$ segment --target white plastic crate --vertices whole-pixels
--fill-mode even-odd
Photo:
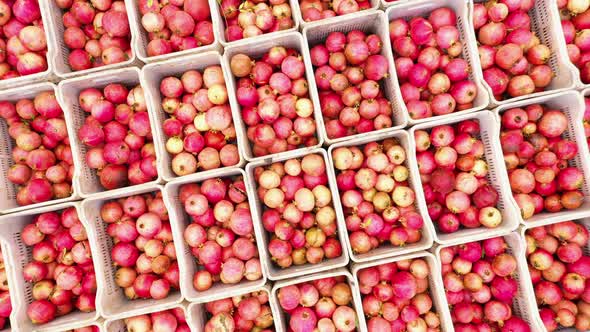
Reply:
[[[297,21],[299,25],[303,27],[314,24],[318,22],[327,23],[331,22],[333,23],[345,19],[356,16],[360,13],[364,13],[366,11],[374,11],[378,9],[381,1],[385,0],[368,0],[371,6],[370,8],[357,12],[341,15],[336,16],[315,21],[308,22],[304,20],[300,5],[299,0],[295,0],[293,5],[291,5],[293,14],[293,19]]]
[[[368,268],[404,260],[417,259],[422,259],[426,261],[430,270],[430,277],[428,278],[429,286],[429,293],[432,299],[433,305],[434,308],[439,317],[442,331],[447,332],[452,332],[453,330],[451,318],[446,301],[442,279],[436,276],[440,276],[440,260],[436,260],[433,254],[424,251],[411,254],[390,258],[383,259],[359,264],[352,264],[351,270],[356,284],[359,285],[358,275],[359,271]],[[360,315],[361,326],[366,330],[367,328],[367,324],[365,314]],[[357,286],[356,290],[358,293],[356,294],[362,302],[362,296]]]
[[[396,80],[394,65],[389,37],[389,29],[383,12],[370,10],[357,13],[353,16],[344,15],[347,17],[335,21],[331,20],[323,20],[306,25],[303,30],[306,58],[306,67],[312,71],[311,79],[309,81],[310,89],[317,93],[318,90],[313,73],[313,66],[311,62],[310,49],[314,46],[325,42],[327,36],[331,33],[337,31],[347,33],[353,30],[360,30],[367,33],[373,33],[378,35],[382,42],[382,49],[381,54],[387,58],[389,69],[389,76],[381,80],[382,88],[385,98],[390,101],[393,113],[393,127],[374,131],[370,133],[382,133],[390,130],[401,129],[405,127],[408,123],[408,119],[407,112],[402,110],[402,105],[398,102],[402,99],[399,93],[399,88],[396,88]],[[319,98],[314,101],[314,108],[319,111],[319,115],[322,121],[318,122],[319,130],[324,141],[329,145],[347,140],[365,136],[367,134],[359,134],[333,139],[329,139],[324,125]]]
[[[555,2],[555,0],[535,0],[535,5],[528,13],[531,19],[531,31],[540,39],[541,43],[549,47],[552,52],[551,58],[547,63],[553,71],[554,75],[553,79],[543,92],[538,92],[523,96],[501,100],[496,100],[489,85],[485,82],[478,53],[475,54],[473,61],[477,64],[474,69],[481,78],[481,84],[487,89],[490,100],[490,107],[493,107],[521,100],[545,95],[574,88],[576,78],[575,67],[570,61],[563,40],[563,36],[560,19],[553,14],[551,7]],[[472,33],[468,34],[472,39],[468,42],[472,45],[478,45],[472,20],[474,3],[482,3],[487,0],[476,0],[472,1],[468,1],[469,11],[469,23]]]
[[[5,265],[13,308],[10,317],[10,323],[12,331],[40,331],[47,332],[59,330],[65,330],[80,326],[80,324],[88,325],[95,321],[101,313],[100,303],[102,298],[105,281],[99,267],[99,247],[96,240],[96,235],[87,219],[82,218],[81,205],[78,201],[38,208],[0,217],[0,240],[5,259]],[[27,247],[21,238],[21,232],[24,227],[33,221],[33,218],[39,214],[47,212],[60,211],[74,206],[78,214],[79,219],[86,230],[96,276],[97,289],[95,301],[96,305],[96,312],[85,313],[75,310],[46,324],[38,325],[31,322],[27,315],[27,307],[33,300],[32,293],[33,283],[27,282],[23,279],[23,269],[32,259],[32,247]]]
[[[214,31],[223,48],[232,45],[244,43],[259,43],[256,41],[263,41],[267,39],[272,38],[291,32],[297,32],[300,24],[296,17],[298,10],[298,0],[288,0],[292,13],[293,27],[289,29],[281,30],[273,32],[265,33],[261,35],[242,39],[234,41],[227,41],[225,33],[226,24],[225,19],[221,13],[222,10],[220,6],[222,0],[210,1],[215,5],[211,7],[211,15],[215,17],[217,23],[213,24]]]
[[[410,20],[413,17],[429,15],[435,9],[447,7],[451,9],[456,13],[457,19],[457,28],[460,34],[460,39],[463,44],[462,58],[469,63],[470,71],[469,80],[473,81],[477,87],[477,96],[473,102],[473,107],[467,110],[459,111],[444,115],[434,116],[427,118],[414,120],[407,114],[409,125],[413,125],[442,118],[451,118],[460,115],[484,109],[488,106],[490,101],[488,93],[482,83],[483,79],[476,41],[472,31],[468,6],[468,2],[463,0],[441,0],[437,1],[423,0],[416,0],[414,1],[404,1],[391,7],[386,10],[386,23],[388,28],[390,20],[401,18]],[[396,74],[394,72],[394,87],[398,92],[395,96],[400,99],[397,101],[405,114],[408,112],[405,104],[402,98]],[[395,72],[395,65],[392,70]]]
[[[125,319],[141,315],[154,313],[168,310],[176,308],[180,308],[185,314],[188,324],[188,319],[186,307],[185,303],[177,303],[156,308],[154,307],[147,307],[139,312],[129,313],[123,313],[120,317],[107,319],[104,322],[104,326],[102,330],[106,332],[127,332],[126,324],[125,323]]]
[[[291,153],[307,153],[317,147],[321,146],[323,142],[323,138],[319,133],[320,128],[324,128],[321,113],[319,106],[317,90],[313,84],[313,72],[307,51],[301,35],[297,32],[290,32],[271,36],[270,33],[266,38],[258,39],[247,39],[234,43],[226,48],[223,56],[224,66],[227,70],[228,79],[226,79],[226,84],[229,95],[230,104],[234,119],[240,119],[234,123],[237,132],[243,137],[242,150],[247,161],[254,161],[265,160],[272,157],[289,155]],[[248,55],[253,59],[260,59],[272,46],[281,46],[294,49],[302,55],[305,65],[305,76],[309,85],[309,97],[312,101],[314,106],[314,117],[316,124],[316,135],[319,143],[314,146],[299,148],[294,150],[258,157],[254,156],[252,150],[252,144],[247,138],[247,128],[241,117],[241,107],[238,102],[235,94],[237,81],[231,72],[230,67],[231,58],[235,55],[240,53]]]
[[[101,307],[101,313],[102,317],[112,319],[139,315],[151,310],[155,311],[162,310],[175,305],[181,302],[183,298],[179,290],[171,291],[165,299],[158,300],[150,299],[140,299],[130,300],[124,295],[124,290],[115,283],[115,278],[116,266],[112,263],[111,251],[114,244],[112,239],[107,233],[107,224],[101,219],[100,212],[102,205],[106,202],[135,195],[150,193],[163,192],[163,187],[159,185],[144,184],[122,192],[112,192],[98,194],[83,201],[81,206],[83,219],[88,221],[90,230],[95,234],[96,244],[100,251],[96,255],[98,262],[96,266],[97,275],[101,275],[104,277],[103,294],[99,300],[97,297],[97,307]],[[173,233],[173,238],[175,243],[183,240],[175,238]],[[171,227],[175,220],[170,220]]]
[[[526,225],[532,225],[546,220],[560,221],[577,218],[590,214],[590,156],[583,126],[583,117],[585,108],[585,104],[582,95],[574,90],[561,93],[538,97],[507,104],[499,107],[494,110],[498,124],[500,123],[501,115],[504,111],[514,108],[525,107],[529,105],[539,104],[548,106],[550,108],[562,111],[566,116],[568,120],[568,127],[562,136],[577,143],[578,149],[578,153],[576,157],[569,161],[569,165],[580,169],[584,175],[584,184],[581,189],[586,199],[580,208],[573,210],[563,210],[555,213],[547,212],[543,212],[533,215],[531,218],[524,220],[519,212],[515,214],[520,222]],[[513,205],[518,209],[518,205],[511,194],[510,199]],[[494,141],[499,141],[500,133],[498,132]],[[504,167],[505,174],[507,174],[506,168]]]
[[[160,152],[160,156],[157,163],[158,167],[158,172],[165,181],[170,181],[179,177],[171,170],[171,161],[173,157],[166,150],[166,146],[167,136],[163,133],[162,123],[170,116],[163,111],[161,106],[162,98],[159,87],[162,79],[168,76],[180,76],[185,72],[192,69],[200,71],[211,65],[221,65],[224,73],[224,77],[226,82],[230,80],[229,69],[225,66],[219,53],[212,51],[205,53],[185,56],[181,58],[176,58],[161,62],[153,63],[147,65],[142,68],[141,75],[141,85],[143,86],[147,101],[152,111],[153,123],[158,140],[154,139],[156,145]],[[240,161],[236,165],[229,167],[222,167],[214,170],[224,170],[233,167],[242,167],[245,163],[242,151],[248,138],[243,137],[244,131],[237,129],[237,123],[242,120],[236,112],[232,112],[232,120],[236,127],[236,133],[237,139],[236,144],[240,157]],[[228,94],[234,94],[230,90],[226,83]],[[197,171],[199,175],[209,171]]]
[[[518,283],[518,291],[511,306],[514,314],[527,322],[531,328],[531,331],[540,331],[540,327],[539,322],[535,316],[538,316],[535,309],[534,294],[530,281],[525,252],[526,248],[523,240],[516,232],[512,232],[503,236],[508,246],[506,252],[514,256],[517,261],[517,271],[512,275]],[[440,253],[443,248],[449,247],[452,245],[440,245],[434,251],[439,265],[441,261]],[[449,305],[446,298],[443,293],[442,299],[446,313],[450,318]],[[443,284],[443,278],[440,269],[437,275],[440,280],[440,292],[445,292]],[[470,239],[467,241],[462,242],[462,244],[476,242]],[[450,327],[452,328],[452,321],[449,319]],[[496,238],[493,235],[487,238]]]
[[[262,239],[261,243],[266,249],[271,238],[271,234],[262,227],[262,213],[265,211],[264,204],[258,197],[256,189],[258,187],[254,177],[254,169],[258,167],[264,167],[276,162],[282,162],[292,159],[297,159],[309,154],[320,154],[324,159],[328,176],[329,186],[333,199],[332,203],[336,211],[334,198],[338,195],[336,184],[331,180],[334,179],[333,170],[329,166],[328,157],[326,151],[320,148],[302,152],[293,152],[289,154],[277,157],[270,157],[263,160],[248,163],[246,167],[246,183],[254,225],[258,225],[255,229],[257,239]],[[261,250],[261,263],[269,279],[274,280],[279,280],[296,277],[312,273],[317,273],[346,266],[349,261],[346,248],[347,244],[346,228],[341,216],[337,214],[337,236],[342,248],[342,255],[339,257],[323,261],[317,264],[306,264],[299,266],[294,265],[285,269],[280,268],[274,264],[267,250]]]
[[[520,240],[525,244],[525,236],[527,231],[532,228],[550,225],[566,221],[571,220],[585,227],[590,232],[590,221],[589,214],[586,214],[583,219],[571,218],[573,219],[551,220],[541,220],[534,224],[523,225],[520,230]],[[548,332],[547,331],[539,315],[539,309],[534,292],[534,287],[529,279],[527,282],[531,288],[531,294],[530,299],[533,316],[540,331]],[[569,328],[561,327],[556,330],[558,332],[575,332],[579,330],[573,328]],[[523,244],[524,247],[523,252],[523,256],[525,256],[524,267],[527,274],[529,273],[526,255],[526,245]],[[590,243],[588,243],[582,248],[585,256],[590,256]]]
[[[194,331],[203,331],[206,324],[208,320],[207,318],[207,314],[204,303],[195,303],[193,302],[188,305],[187,312],[187,320],[189,323],[189,327]],[[263,291],[267,293],[269,300],[268,304],[270,307],[271,311],[274,321],[274,327],[277,328],[277,317],[279,316],[280,310],[275,300],[271,293],[271,287],[269,283],[255,289],[249,290],[243,290],[233,296],[245,295],[252,292],[259,291]],[[231,297],[224,293],[219,299]],[[206,302],[211,302],[215,301],[215,299],[212,299]]]
[[[441,125],[454,125],[465,120],[478,120],[480,128],[480,138],[484,146],[484,156],[488,166],[488,173],[486,178],[491,186],[498,192],[499,198],[496,208],[500,210],[502,217],[502,223],[496,228],[487,228],[483,226],[471,229],[461,228],[456,232],[448,234],[436,232],[435,241],[440,244],[447,245],[459,243],[469,240],[474,241],[493,236],[500,236],[516,229],[520,223],[518,217],[520,213],[513,200],[499,142],[496,138],[499,134],[499,126],[492,112],[487,111],[465,114],[453,117],[433,121],[414,126],[410,130],[410,136],[413,141],[411,145],[415,147],[414,134],[416,130],[428,130]],[[418,201],[424,211],[428,211],[422,185],[418,185],[416,189]],[[420,179],[419,170],[417,164],[411,164],[416,178]],[[410,152],[410,158],[415,160],[417,154],[414,147]],[[425,219],[436,225],[427,213]]]
[[[345,277],[351,290],[352,296],[352,303],[349,305],[355,310],[357,317],[357,331],[362,332],[367,332],[365,324],[360,323],[364,320],[362,306],[362,300],[360,297],[360,293],[358,290],[358,284],[351,274],[347,269],[342,268],[340,269],[335,269],[329,272],[313,274],[287,280],[276,282],[272,289],[272,298],[271,302],[274,302],[277,310],[277,314],[274,320],[277,331],[288,331],[289,322],[285,313],[280,307],[278,299],[278,293],[281,288],[288,286],[300,284],[320,279],[343,276]]]
[[[71,130],[71,138],[70,142],[75,163],[79,164],[79,176],[75,179],[74,184],[79,195],[84,198],[100,192],[127,192],[141,185],[133,185],[108,191],[105,190],[100,183],[96,170],[89,168],[85,161],[85,156],[88,149],[78,138],[77,132],[84,123],[85,119],[89,114],[80,108],[78,97],[81,91],[88,88],[96,88],[101,89],[111,83],[119,83],[125,85],[130,89],[140,84],[140,70],[135,67],[111,70],[82,77],[73,78],[59,82],[57,96],[61,105],[63,105],[65,117],[69,122],[69,130]],[[157,160],[161,159],[161,153],[158,148],[158,135],[153,130],[155,123],[153,112],[150,103],[147,103],[148,110]],[[161,174],[158,174],[157,178],[146,184],[153,184],[161,182]],[[147,102],[147,94],[145,97]]]
[[[12,159],[12,150],[15,146],[15,141],[9,136],[7,123],[0,118],[0,140],[4,142],[0,147],[0,188],[4,188],[0,192],[0,214],[5,214],[45,206],[52,204],[57,204],[77,199],[79,194],[75,186],[76,179],[79,175],[79,162],[74,158],[74,166],[75,170],[72,185],[72,194],[69,198],[57,199],[44,202],[23,206],[19,206],[16,201],[16,195],[18,191],[18,186],[10,182],[7,178],[7,173],[9,169],[14,163]],[[55,84],[45,82],[27,86],[27,88],[13,88],[8,90],[0,91],[0,100],[14,103],[21,99],[32,99],[41,92],[48,91],[53,91],[57,97],[57,88]],[[73,129],[73,123],[68,119],[66,110],[63,103],[59,102],[63,110],[72,151],[74,151],[74,142],[75,132]]]
[[[237,176],[242,176],[245,184],[247,183],[246,174],[241,168],[230,168],[228,169],[219,169],[213,172],[206,174],[194,174],[175,181],[167,183],[164,190],[164,196],[170,219],[176,221],[171,223],[172,229],[178,241],[175,241],[175,245],[180,268],[180,288],[185,298],[190,301],[197,302],[206,302],[227,297],[233,296],[239,293],[250,292],[263,286],[266,281],[266,275],[263,267],[262,272],[262,278],[255,281],[249,281],[245,279],[241,282],[233,285],[217,282],[208,290],[201,292],[193,288],[193,274],[200,269],[195,258],[191,252],[191,248],[184,240],[184,232],[187,226],[191,224],[191,219],[186,213],[182,204],[179,200],[179,190],[184,184],[193,183],[200,183],[208,179],[217,178],[227,178]],[[259,257],[261,252],[267,249],[263,247],[259,234],[261,233],[255,231],[255,235]],[[254,228],[260,228],[260,224],[253,221]],[[248,201],[252,203],[253,199],[248,194]],[[261,267],[264,264],[261,258]]]
[[[43,0],[38,0],[41,13],[41,17],[43,24],[47,45],[46,60],[48,68],[42,72],[24,76],[4,80],[0,80],[0,90],[13,88],[17,86],[20,86],[43,82],[55,81],[57,78],[54,71],[52,60],[56,52],[55,45],[52,40],[51,33],[49,26],[49,18],[50,14],[47,9],[43,4]]]
[[[345,224],[343,228],[347,231],[346,241],[350,257],[354,263],[358,263],[395,256],[408,254],[417,251],[429,249],[433,245],[435,229],[427,216],[428,212],[418,203],[417,197],[415,203],[418,213],[424,218],[424,225],[421,231],[422,237],[419,242],[398,247],[392,245],[386,241],[377,248],[365,254],[358,254],[354,253],[350,244],[348,232]],[[406,131],[401,130],[399,131],[392,131],[376,134],[368,135],[347,141],[334,144],[330,146],[328,150],[329,165],[335,173],[335,171],[332,153],[334,149],[341,147],[361,146],[372,142],[381,141],[388,138],[393,138],[397,139],[406,152],[407,159],[404,164],[410,171],[408,181],[410,187],[416,192],[417,183],[419,183],[419,176],[411,171],[411,164],[415,163],[415,159],[409,158],[410,154],[410,150],[414,149],[411,139]],[[336,212],[341,220],[346,220],[339,194],[334,199],[336,207]],[[337,187],[336,177],[334,173],[329,173],[335,177],[330,179],[330,183]]]
[[[57,5],[55,1],[39,0],[40,4],[44,7],[47,14],[47,25],[50,37],[49,43],[52,43],[54,50],[51,55],[51,59],[47,60],[52,63],[52,67],[55,74],[61,78],[65,79],[74,77],[103,71],[117,68],[121,68],[140,64],[134,50],[131,58],[125,61],[119,63],[107,65],[100,67],[77,71],[72,70],[68,62],[68,57],[70,52],[69,48],[65,45],[63,36],[65,28],[63,24],[62,16],[64,12]],[[135,33],[131,27],[132,25],[130,20],[130,43],[132,46],[136,38]],[[127,3],[131,0],[123,0]]]
[[[141,23],[142,15],[139,10],[137,0],[125,0],[126,7],[130,23],[131,30],[134,37],[131,42],[131,46],[138,59],[145,63],[150,63],[187,55],[221,49],[219,44],[220,36],[216,28],[220,23],[220,18],[218,13],[213,10],[217,4],[215,0],[208,0],[209,6],[211,10],[211,20],[213,27],[214,41],[211,45],[206,45],[191,49],[155,56],[148,56],[147,51],[147,46],[149,42],[148,32],[143,27]]]

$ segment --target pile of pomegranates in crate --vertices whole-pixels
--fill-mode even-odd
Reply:
[[[77,134],[81,143],[88,147],[85,157],[85,164],[92,169],[96,169],[100,184],[104,189],[109,190],[152,181],[157,177],[156,156],[156,149],[153,142],[152,131],[143,89],[140,85],[131,88],[117,83],[110,83],[102,89],[90,88],[82,90],[78,97],[78,102],[81,109],[89,114]]]
[[[277,300],[283,312],[283,321],[290,331],[297,332],[307,332],[316,329],[320,331],[356,331],[358,327],[358,319],[354,304],[351,284],[346,276],[336,276],[283,286],[277,290]]]
[[[242,119],[247,128],[247,137],[252,146],[252,154],[256,157],[283,152],[306,146],[313,146],[318,144],[314,114],[314,107],[309,94],[304,61],[298,51],[280,46],[271,47],[261,58],[256,60],[243,53],[233,55],[230,61],[231,72],[236,78],[236,99],[241,108]]]
[[[254,331],[269,332],[275,330],[274,324],[274,320],[270,305],[269,294],[266,290],[261,290],[250,293],[219,300],[204,303],[204,309],[206,313],[206,321],[204,326],[204,332],[227,331]]]
[[[424,223],[421,214],[416,210],[414,190],[409,186],[409,170],[407,166],[406,151],[394,137],[382,141],[372,142],[362,146],[338,147],[331,152],[336,172],[336,179],[339,191],[352,251],[358,254],[364,254],[387,243],[395,247],[400,247],[421,241],[422,236],[421,231]]]
[[[132,300],[138,298],[165,299],[170,292],[179,289],[179,271],[169,218],[160,192],[131,196],[106,202],[102,206],[100,210],[100,216],[105,225],[107,234],[112,238],[111,260],[115,267],[114,278],[116,285],[124,289],[125,296]]]
[[[400,85],[400,91],[409,115],[413,120],[417,120],[473,108],[473,103],[478,93],[477,85],[469,78],[471,68],[469,64],[463,57],[465,44],[457,27],[457,17],[452,8],[442,7],[432,11],[427,18],[421,17],[415,17],[411,19],[400,18],[392,20],[389,24],[389,34],[394,54],[396,74]]]
[[[301,0],[299,3],[302,17],[305,22],[311,22],[331,17],[354,13],[363,10],[370,9],[372,6],[371,1],[367,0]]]
[[[82,0],[78,1],[64,0],[55,0],[55,4],[63,10],[62,22],[63,26],[63,43],[69,50],[68,63],[72,71],[78,71],[123,62],[134,56],[130,45],[131,31],[124,1],[98,0]]]
[[[574,328],[578,331],[590,331],[590,257],[588,253],[589,236],[587,221],[575,222],[569,221],[544,226],[540,226],[528,229],[525,234],[526,248],[530,278],[534,286],[535,296],[541,319],[547,331],[551,332],[564,327]]]
[[[237,284],[243,281],[254,281],[262,278],[262,269],[259,256],[245,184],[242,177],[214,178],[208,179],[199,184],[195,183],[187,184],[180,187],[178,196],[181,203],[192,222],[184,229],[184,238],[197,262],[198,267],[193,279],[193,287],[200,292],[210,289],[214,284],[220,282],[224,284]]]
[[[322,154],[307,154],[303,159],[290,159],[284,162],[277,162],[267,166],[258,167],[254,169],[254,176],[256,183],[256,192],[261,203],[263,228],[270,234],[270,240],[267,245],[272,261],[268,264],[275,264],[282,268],[307,264],[316,264],[340,257],[344,252],[338,237],[338,229],[336,213],[333,206],[332,193],[329,186],[325,161]]]
[[[168,137],[166,141],[166,150],[174,156],[171,161],[171,168],[173,173],[179,176],[195,173],[199,170],[209,170],[238,164],[240,160],[237,145],[236,133],[228,100],[228,94],[221,66],[213,64],[202,71],[192,70],[187,71],[179,77],[169,76],[161,80],[159,88],[162,98],[161,106],[164,112],[171,116],[162,123],[163,133]]]
[[[429,274],[433,272],[426,259],[422,258],[407,259],[365,268],[357,272],[360,292],[362,299],[362,306],[367,322],[368,332],[399,331],[441,331],[441,323],[439,315],[433,305],[433,299],[430,294],[431,290],[429,283]]]
[[[4,255],[0,249],[0,313],[0,329],[4,329],[5,327],[9,326],[9,317],[12,311],[12,307],[10,294],[8,282],[7,278],[7,273],[5,269]]]
[[[184,311],[181,307],[171,309],[127,318],[124,319],[124,328],[128,331],[164,331],[187,332],[191,331],[187,323]]]
[[[146,47],[146,52],[148,57],[156,56],[197,48],[201,46],[212,44],[215,40],[209,5],[207,0],[187,0],[173,1],[139,0],[137,3],[140,15],[142,28],[147,32],[149,41]]]
[[[225,30],[225,41],[230,42],[250,37],[258,36],[267,33],[290,29],[295,26],[294,20],[292,16],[292,9],[288,0],[259,1],[239,0],[221,0],[219,9],[221,13]]]
[[[520,287],[518,279],[527,277],[518,275],[518,264],[517,259],[503,236],[477,242],[471,242],[441,249],[439,256],[442,266],[442,274],[447,302],[452,307],[451,314],[455,330],[459,332],[478,330],[493,330],[526,332],[534,331],[529,328],[530,323],[519,317],[518,306],[513,306],[515,299],[525,301],[525,293]]]
[[[590,46],[589,42],[590,34],[590,1],[584,0],[561,0],[556,2],[561,16],[561,24],[566,44],[568,55],[570,60],[580,71],[580,78],[584,84],[590,83],[590,65],[588,64],[590,60]]]
[[[494,97],[498,101],[527,95],[545,90],[551,82],[554,76],[553,70],[548,64],[553,52],[549,47],[541,42],[536,31],[531,31],[531,20],[536,19],[528,14],[535,5],[536,1],[491,1],[474,4],[472,22],[477,38],[479,55],[484,79],[489,86]]]
[[[85,312],[92,312],[96,310],[95,299],[97,288],[96,276],[92,259],[92,255],[86,231],[79,219],[76,208],[72,207],[56,212],[47,212],[34,216],[33,221],[22,229],[21,240],[26,246],[31,247],[31,261],[27,262],[23,261],[23,277],[26,282],[32,283],[31,290],[33,301],[27,305],[27,316],[33,324],[45,324],[76,309]]]
[[[15,141],[12,150],[12,159],[14,163],[8,170],[6,175],[8,180],[17,186],[16,203],[21,206],[70,197],[72,193],[72,179],[74,172],[73,158],[63,112],[53,91],[39,92],[33,99],[21,99],[14,103],[6,101],[0,101],[0,117],[4,119],[9,126],[8,131],[9,136]],[[10,138],[6,137],[2,139],[8,140]],[[9,144],[6,140],[3,144]]]
[[[520,108],[509,109],[501,114],[502,131],[500,137],[505,162],[514,198],[520,208],[523,220],[544,211],[551,212],[558,212],[564,209],[572,210],[578,208],[583,204],[585,197],[581,190],[585,181],[583,172],[570,163],[578,156],[578,143],[568,137],[568,119],[563,111],[550,108],[544,105],[535,104]]]
[[[33,74],[48,70],[47,57],[47,40],[39,6],[38,0],[18,0],[14,1],[0,1],[0,51],[0,80]]]
[[[378,34],[368,34],[359,30],[354,30],[347,33],[339,32],[332,32],[326,38],[324,43],[310,47],[311,62],[315,71],[315,82],[319,92],[319,98],[328,138],[335,139],[356,134],[392,127],[393,123],[392,116],[393,111],[390,102],[384,97],[385,85],[384,79],[389,75],[389,63],[383,54],[382,41]]]
[[[418,130],[414,132],[415,139],[416,157],[421,178],[424,195],[428,208],[428,214],[436,224],[438,231],[445,233],[454,233],[461,229],[477,228],[483,226],[487,228],[497,228],[502,222],[502,215],[497,207],[499,195],[495,188],[487,181],[489,166],[486,160],[484,144],[480,137],[480,125],[478,120],[466,120],[452,125],[440,125],[427,130]]]

